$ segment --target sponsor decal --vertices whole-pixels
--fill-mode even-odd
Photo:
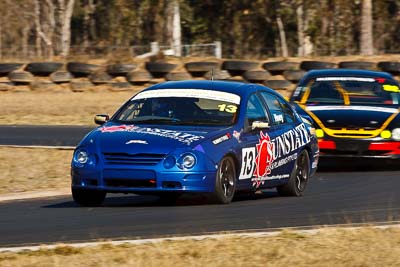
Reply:
[[[251,179],[253,185],[257,188],[265,182],[263,181],[273,179],[270,175],[274,169],[275,169],[297,159],[297,154],[295,151],[299,148],[304,146],[311,141],[311,136],[307,130],[307,126],[303,123],[298,126],[280,135],[273,139],[271,139],[269,135],[260,131],[260,136],[259,143],[254,147],[242,148],[242,164],[239,179]]]
[[[296,87],[296,88],[293,94],[293,98],[294,97],[300,96],[299,95],[303,89],[307,88],[305,87]]]
[[[152,90],[141,92],[134,96],[131,100],[150,98],[174,97],[198,98],[222,101],[225,102],[233,103],[237,105],[240,103],[240,96],[232,93],[217,91],[213,90],[193,89],[162,89],[158,90]]]
[[[237,143],[241,143],[241,140],[240,140],[243,129],[242,128],[240,132],[239,132],[235,130],[233,132],[233,137],[239,142]]]
[[[115,126],[103,127],[99,130],[104,133],[125,132],[129,132],[140,133],[158,136],[166,138],[173,139],[186,144],[189,145],[193,142],[200,140],[204,138],[204,136],[195,135],[188,133],[171,130],[161,129],[158,128],[140,127],[132,125],[118,125],[120,126]]]
[[[284,122],[283,117],[283,115],[282,114],[276,115],[278,114],[273,114],[274,120],[276,122],[284,123],[282,122]]]
[[[148,144],[148,142],[144,140],[130,140],[125,143],[126,144]]]
[[[226,134],[220,137],[213,140],[212,143],[215,145],[219,144],[230,139],[231,137],[232,136],[228,133],[226,133]]]
[[[398,111],[398,109],[394,108],[375,107],[369,106],[308,106],[307,105],[306,110],[311,111],[316,111],[345,110],[367,111],[375,111],[389,113],[394,113]]]
[[[320,77],[315,79],[317,80],[315,81],[354,81],[371,82],[375,82],[375,80],[374,78],[370,78],[354,77]]]

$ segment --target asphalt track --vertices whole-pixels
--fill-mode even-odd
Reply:
[[[94,128],[89,126],[45,126],[23,125],[25,126],[0,125],[0,145],[40,146],[76,146],[79,142],[88,132]]]
[[[229,231],[267,229],[286,227],[359,223],[393,222],[400,221],[400,171],[374,171],[362,172],[353,171],[349,172],[320,172],[311,180],[305,197],[279,197],[273,190],[257,196],[251,195],[238,196],[230,205],[211,205],[206,203],[202,197],[184,197],[174,205],[162,205],[155,196],[115,195],[107,198],[103,207],[89,208],[77,206],[70,197],[66,197],[8,202],[0,204],[0,247],[53,243],[58,242],[73,242],[110,239],[122,239],[149,238],[193,234],[202,234],[223,231]]]
[[[211,205],[206,203],[202,197],[183,197],[174,205],[165,205],[159,202],[157,197],[128,195],[112,195],[106,199],[103,207],[93,208],[78,207],[69,197],[44,198],[33,200],[24,200],[0,203],[0,247],[66,242],[73,242],[108,239],[124,239],[147,238],[194,234],[203,234],[224,231],[261,230],[286,227],[295,227],[357,223],[395,222],[400,220],[400,170],[388,170],[382,162],[374,165],[364,162],[356,164],[353,160],[344,167],[342,162],[324,166],[310,182],[305,196],[298,198],[279,197],[275,191],[267,191],[260,195],[243,195],[238,197],[229,205]],[[75,146],[79,141],[91,128],[71,126],[45,126],[41,127],[31,126],[0,126],[0,145],[44,145]],[[341,166],[338,172],[337,166]]]

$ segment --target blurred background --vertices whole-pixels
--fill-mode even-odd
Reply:
[[[400,0],[323,0],[319,1],[301,0],[177,0],[2,0],[0,4],[2,15],[0,19],[0,60],[14,59],[49,59],[76,56],[96,58],[115,55],[122,56],[137,56],[160,49],[167,55],[184,56],[212,56],[228,58],[243,58],[264,59],[269,57],[318,56],[368,55],[394,53],[400,52],[400,37],[398,33],[400,28]]]

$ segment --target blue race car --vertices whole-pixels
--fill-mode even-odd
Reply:
[[[179,82],[167,82],[152,86],[138,93],[129,100],[110,118],[106,115],[96,115],[95,123],[102,125],[89,133],[80,143],[74,152],[71,166],[72,186],[72,197],[79,205],[90,206],[102,205],[107,192],[146,194],[154,194],[166,199],[175,197],[182,193],[207,193],[214,203],[230,203],[236,191],[245,191],[276,187],[280,195],[301,196],[309,179],[316,171],[319,156],[318,143],[311,124],[298,115],[283,97],[272,90],[261,85],[218,81],[183,81]]]

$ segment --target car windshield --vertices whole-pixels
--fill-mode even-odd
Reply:
[[[394,81],[389,80],[382,78],[371,78],[349,77],[321,77],[311,81],[305,89],[301,97],[301,101],[310,104],[358,104],[393,105],[399,105],[400,91],[398,84]]]
[[[152,90],[141,92],[134,97],[114,116],[113,121],[125,123],[146,124],[157,124],[190,125],[195,126],[200,125],[209,126],[232,125],[236,120],[239,108],[240,98],[238,95],[224,92],[198,89],[161,89],[157,90]]]

